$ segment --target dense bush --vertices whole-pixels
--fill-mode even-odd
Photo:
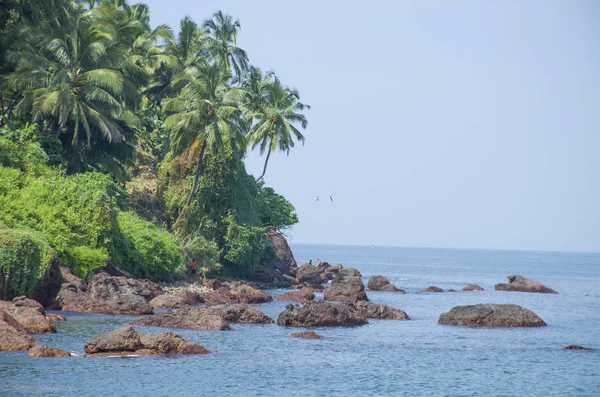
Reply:
[[[3,283],[4,287],[0,294],[0,298],[6,298],[10,289],[12,295],[26,294],[32,291],[39,279],[45,276],[50,267],[52,261],[56,259],[56,255],[54,250],[50,246],[46,240],[34,232],[9,229],[0,229],[0,272],[4,277]]]
[[[293,205],[282,196],[278,194],[270,187],[264,187],[259,190],[256,200],[260,218],[261,225],[267,227],[272,227],[279,230],[287,228],[299,222]]]
[[[183,246],[184,255],[186,263],[190,263],[194,259],[197,265],[197,270],[204,275],[220,271],[222,266],[219,262],[222,251],[214,241],[210,241],[198,234],[196,234],[189,237],[186,241]]]
[[[39,175],[51,171],[47,166],[49,158],[45,151],[37,140],[37,124],[27,124],[24,128],[18,129],[0,129],[0,165],[8,167],[15,167],[28,174]]]
[[[275,255],[273,245],[266,239],[263,227],[249,226],[240,225],[235,222],[233,215],[227,217],[228,226],[225,238],[225,252],[224,259],[232,265],[243,276],[248,276],[252,271],[252,266],[256,264],[268,263],[272,261]]]

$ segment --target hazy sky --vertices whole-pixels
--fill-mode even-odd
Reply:
[[[251,64],[275,71],[285,84],[299,88],[302,101],[311,105],[305,145],[296,147],[290,154],[272,154],[265,180],[295,205],[301,222],[290,231],[291,242],[470,248],[600,251],[600,23],[600,2],[590,1],[312,1],[233,1],[149,0],[153,24],[167,23],[177,31],[180,19],[186,15],[200,23],[219,9],[239,19],[242,27],[237,44],[248,51]],[[247,160],[248,171],[258,175],[264,159],[251,152]]]

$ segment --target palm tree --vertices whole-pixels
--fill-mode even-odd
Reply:
[[[278,149],[289,154],[290,148],[295,147],[294,138],[304,144],[305,138],[294,124],[298,123],[304,129],[307,125],[307,121],[304,115],[299,112],[310,107],[298,101],[300,98],[297,90],[282,86],[280,80],[273,74],[268,74],[259,87],[259,92],[249,96],[255,99],[247,105],[249,111],[246,117],[254,122],[247,136],[248,143],[252,145],[253,149],[259,146],[261,155],[267,150],[267,154],[262,174],[257,178],[257,182],[264,178],[271,152]]]
[[[165,119],[165,128],[172,133],[174,151],[181,151],[187,147],[201,148],[198,155],[195,174],[190,192],[184,208],[189,207],[194,197],[203,166],[204,155],[207,148],[216,154],[226,145],[231,145],[234,149],[243,147],[245,143],[244,136],[245,124],[240,107],[244,94],[242,89],[229,87],[230,74],[222,69],[218,64],[210,64],[205,61],[199,61],[197,66],[190,67],[175,78],[172,84],[180,89],[178,97],[165,100],[165,111],[172,114]],[[184,211],[182,210],[175,224],[178,223]]]
[[[206,20],[203,25],[208,34],[204,41],[204,50],[200,54],[206,55],[221,65],[227,70],[231,70],[238,78],[244,73],[248,65],[248,58],[246,52],[242,49],[236,46],[237,34],[241,27],[239,20],[234,21],[230,15],[224,15],[221,10],[213,15],[212,19]]]

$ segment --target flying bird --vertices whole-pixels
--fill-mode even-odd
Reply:
[[[330,200],[333,202],[334,201],[331,195],[330,196]]]
[[[319,201],[319,196],[317,196],[316,201]]]

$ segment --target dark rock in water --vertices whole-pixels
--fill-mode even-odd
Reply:
[[[587,347],[586,347],[578,345],[568,345],[563,348],[563,350],[581,350],[590,351],[595,349]]]
[[[317,286],[321,285],[323,281],[321,277],[321,274],[314,265],[310,264],[304,264],[298,268],[296,274],[296,281],[299,283],[305,283],[311,286]]]
[[[308,339],[322,339],[322,336],[321,336],[316,333],[312,331],[302,331],[304,332],[299,332],[291,334],[292,337]]]
[[[378,275],[374,275],[369,278],[367,285],[368,289],[373,290],[381,290],[384,286],[389,285],[391,284],[389,280],[386,277]]]
[[[364,291],[364,285],[361,279],[357,277],[353,277],[347,279],[337,278],[333,280],[331,286],[326,287],[324,293],[324,300],[337,301],[348,303],[353,303],[362,300],[368,300],[366,293]]]
[[[36,344],[27,351],[27,356],[32,357],[68,357],[72,355],[64,350],[43,345]]]
[[[84,350],[87,356],[91,357],[98,356],[127,355],[165,355],[188,354],[205,354],[210,352],[202,346],[185,340],[180,336],[170,331],[162,331],[155,335],[138,332],[131,326],[126,326],[111,332],[104,333],[93,338],[85,345]]]
[[[315,298],[314,291],[311,287],[304,287],[299,290],[287,292],[277,297],[277,300],[286,301],[297,301],[304,302],[316,299]]]
[[[484,291],[484,290],[481,286],[474,284],[470,284],[461,289],[463,290],[461,291]]]
[[[391,284],[387,284],[389,285],[384,285],[381,289],[381,291],[398,292],[402,294],[406,294],[406,291],[398,288],[395,285]]]
[[[35,343],[34,339],[30,336],[25,335],[14,327],[8,325],[4,325],[0,321],[0,351],[26,350],[33,346]]]
[[[148,303],[154,308],[164,308],[169,309],[180,308],[186,306],[184,299],[178,296],[173,295],[169,294],[163,294],[153,299]]]
[[[371,319],[382,319],[405,320],[410,320],[409,316],[403,310],[399,309],[383,304],[376,304],[372,302],[363,301],[359,301],[354,304],[356,309],[363,317]]]
[[[477,327],[538,327],[547,325],[541,318],[531,311],[515,304],[476,304],[478,305],[457,306],[453,308],[448,312],[441,315],[438,321],[439,324],[446,324]]]
[[[509,275],[507,284],[501,283],[495,284],[495,290],[500,291],[517,291],[522,292],[543,293],[547,293],[556,294],[558,293],[554,290],[545,286],[537,281],[529,279],[520,275]]]
[[[67,321],[67,319],[64,315],[52,313],[48,314],[46,314],[46,319],[49,321]]]
[[[17,329],[21,329],[28,333],[37,334],[56,333],[56,328],[45,316],[45,312],[42,306],[36,301],[23,297],[16,297],[12,302],[0,301],[0,312],[5,312],[2,316],[5,323],[14,326],[14,323],[8,318],[11,318],[20,325]]]
[[[434,292],[436,293],[443,292],[443,289],[440,288],[436,286],[430,286],[421,291],[421,292],[425,292],[427,293]]]
[[[245,304],[234,304],[232,305],[225,305],[185,307],[164,313],[159,313],[152,316],[142,317],[130,323],[136,325],[167,327],[178,328],[187,328],[203,330],[230,330],[229,322],[237,323],[264,324],[273,323],[273,320],[260,311]]]
[[[257,304],[269,302],[273,301],[273,297],[253,287],[243,283],[237,282],[232,282],[230,285],[221,287],[221,288],[210,295],[204,298],[207,303],[228,304],[242,303],[245,304]]]
[[[340,270],[339,268],[338,274],[347,277],[358,277],[358,278],[362,277],[361,273],[357,269],[351,268],[341,268]]]
[[[354,308],[349,305],[343,304],[334,304],[323,301],[309,301],[309,302],[297,305],[288,304],[284,311],[279,314],[277,324],[283,326],[308,327],[331,326],[356,326],[368,323],[367,319],[359,314]]]

